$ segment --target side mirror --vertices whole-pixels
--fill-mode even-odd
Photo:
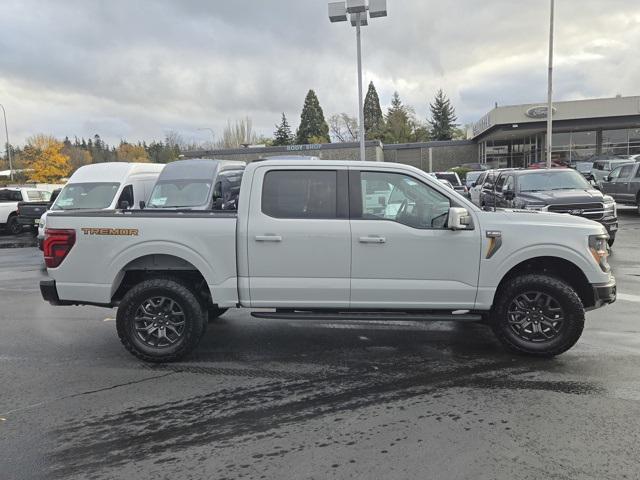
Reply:
[[[503,191],[505,199],[509,200],[513,200],[515,197],[515,192],[512,190],[507,190]]]
[[[590,184],[594,189],[601,190],[601,188],[599,184],[593,179],[590,179],[589,182]]]
[[[129,209],[130,206],[128,201],[124,200],[119,203],[119,207],[121,210],[125,210]]]
[[[477,186],[477,183],[476,182],[472,182],[471,186],[472,188]]]
[[[386,206],[387,202],[386,199],[387,198],[383,196],[379,196],[378,199],[378,201],[379,205]]]
[[[454,230],[466,230],[469,225],[471,225],[471,216],[466,208],[452,207],[449,209],[448,220],[448,225],[449,229]]]
[[[216,210],[222,210],[223,204],[223,200],[222,198],[218,198],[214,201],[213,205],[213,209]]]
[[[608,175],[603,178],[603,181],[610,182],[611,182],[612,178],[611,179],[611,175]]]
[[[139,207],[142,211],[143,210],[146,208],[146,202],[144,200],[140,200],[142,201],[139,201]]]

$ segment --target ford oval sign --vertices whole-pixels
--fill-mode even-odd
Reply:
[[[537,119],[542,119],[547,118],[547,113],[548,107],[543,105],[544,106],[535,106],[528,109],[525,113],[526,117]],[[556,109],[552,107],[552,113],[556,113]]]

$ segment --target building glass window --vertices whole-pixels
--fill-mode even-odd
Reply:
[[[629,140],[629,130],[625,129],[620,129],[616,130],[603,130],[602,135],[602,153],[604,154],[623,155],[628,154]]]
[[[633,155],[636,154],[640,154],[640,129],[629,129],[629,151],[628,153]]]

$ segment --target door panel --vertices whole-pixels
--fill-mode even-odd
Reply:
[[[380,172],[363,172],[360,180],[358,172],[352,171],[350,184],[352,195],[351,243],[352,251],[351,308],[419,309],[460,308],[470,309],[474,307],[477,289],[481,243],[479,228],[473,230],[453,231],[444,228],[446,217],[441,221],[438,217],[449,209],[450,201],[446,196],[417,179],[403,175]],[[363,201],[355,209],[353,204],[366,188],[367,180],[378,182],[388,179],[390,193],[385,211],[382,215],[362,208]],[[404,194],[398,193],[403,187],[404,178],[409,178],[413,184],[409,184]],[[401,206],[406,199],[408,206]]]
[[[248,229],[248,259],[251,307],[312,307],[341,308],[348,307],[349,301],[351,250],[350,246],[351,236],[347,208],[346,169],[341,170],[320,167],[313,171],[295,171],[281,167],[266,167],[256,170],[253,181]]]

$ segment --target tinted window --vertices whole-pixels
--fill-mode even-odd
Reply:
[[[363,210],[361,218],[367,220],[391,220],[415,228],[425,229],[446,227],[450,202],[447,197],[423,183],[407,175],[393,173],[373,172],[361,172]],[[375,184],[381,188],[373,201],[368,198],[367,190],[369,184]]]
[[[13,190],[3,189],[4,190],[0,190],[0,202],[10,202],[21,201],[23,200],[21,192]]]
[[[262,196],[262,212],[270,216],[278,218],[323,219],[337,218],[337,171],[294,171],[274,170],[268,172],[264,178]]]
[[[495,173],[491,172],[487,174],[485,181],[483,185],[484,188],[492,189],[493,188],[493,184],[495,180]]]
[[[481,185],[483,184],[484,180],[486,177],[486,173],[482,173],[478,179],[476,181],[476,186]]]
[[[120,208],[120,207],[123,202],[127,202],[130,208],[134,206],[134,196],[133,189],[132,185],[127,185],[122,191],[117,203],[116,208]]]
[[[629,177],[632,173],[632,172],[634,165],[627,165],[622,167],[620,172],[619,174],[619,178],[624,179]]]
[[[473,183],[474,181],[478,181],[478,179],[482,176],[482,172],[468,172],[466,176],[466,182],[469,184]]]
[[[238,200],[240,191],[240,187],[243,174],[243,170],[236,171],[229,171],[219,174],[214,186],[213,197],[213,210],[237,210],[238,206]]]
[[[496,183],[496,190],[500,191],[501,189],[502,191],[503,185],[504,185],[506,180],[506,176],[504,175],[503,175],[499,177]]]
[[[208,201],[209,193],[212,187],[212,181],[207,179],[199,180],[200,179],[178,180],[159,181],[154,188],[149,202],[148,207],[153,208],[185,208],[205,205]]]
[[[519,190],[522,192],[547,191],[552,190],[587,189],[592,188],[583,176],[575,171],[549,171],[524,174],[519,176]]]
[[[86,183],[68,184],[63,188],[52,209],[57,210],[96,209],[101,209],[108,208],[111,204],[119,188],[119,183],[97,183]]]

